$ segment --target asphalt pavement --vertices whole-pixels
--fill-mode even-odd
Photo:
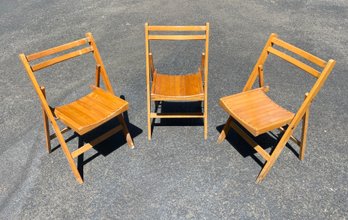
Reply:
[[[347,78],[348,66],[348,2],[343,0],[293,1],[280,0],[250,1],[237,0],[231,1],[158,1],[113,1],[109,0],[59,1],[46,0],[12,1],[1,0],[0,5],[0,162],[0,219],[249,219],[345,219],[348,215],[348,138],[348,98]],[[131,104],[126,119],[134,139],[135,149],[129,149],[120,133],[87,152],[79,163],[85,182],[81,185],[76,182],[65,157],[57,142],[51,142],[54,149],[50,155],[46,152],[41,111],[38,98],[18,57],[19,53],[29,54],[84,37],[86,32],[92,32],[97,44],[116,94],[125,98]],[[230,132],[226,141],[221,144],[216,143],[219,132],[228,116],[218,105],[218,98],[241,91],[270,33],[277,33],[280,38],[326,60],[335,59],[337,64],[311,107],[308,136],[308,146],[304,161],[298,160],[298,147],[292,143],[287,145],[267,177],[260,185],[254,182],[264,162],[235,132]],[[156,120],[152,141],[147,140],[144,22],[156,25],[203,25],[209,21],[211,30],[209,64],[209,139],[204,141],[202,120]],[[49,102],[53,106],[65,104],[90,92],[89,85],[94,82],[95,66],[92,56],[88,55],[56,65],[37,74],[40,84],[45,85]],[[276,57],[271,56],[264,67],[265,83],[270,86],[270,96],[287,109],[295,111],[315,81],[311,76]],[[201,44],[184,42],[156,43],[152,45],[155,64],[159,72],[179,74],[195,71],[200,63]],[[200,108],[199,104],[168,103],[168,110],[188,111]],[[277,143],[275,137],[267,133],[255,139],[269,150]],[[70,131],[65,136],[71,149],[77,149],[78,138]],[[98,129],[97,133],[114,126],[116,122],[112,121],[105,126]],[[294,135],[301,134],[299,128]]]

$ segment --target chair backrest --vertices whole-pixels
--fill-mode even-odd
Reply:
[[[258,70],[259,66],[264,64],[269,54],[273,54],[294,65],[308,73],[317,79],[317,80],[306,97],[289,126],[291,130],[294,129],[300,121],[310,104],[313,100],[322,87],[328,76],[331,72],[336,62],[335,60],[331,59],[326,61],[303,50],[280,39],[279,39],[277,34],[272,33],[269,38],[245,86],[243,90],[244,91],[251,89],[258,75]],[[309,61],[322,69],[321,71],[320,71],[285,53],[275,48],[277,46],[287,50]]]
[[[105,69],[94,39],[91,33],[86,33],[86,37],[78,40],[55,47],[45,50],[28,55],[20,54],[19,57],[22,62],[33,85],[35,90],[38,95],[43,108],[51,121],[53,120],[53,116],[49,106],[46,100],[44,92],[44,87],[40,86],[35,76],[34,72],[38,71],[58,63],[65,61],[69,59],[89,53],[93,53],[96,63],[96,71],[101,74],[103,80],[106,88],[109,92],[114,93],[110,82]],[[50,56],[64,51],[83,46],[84,45],[88,46],[71,52],[31,65],[30,62]]]
[[[174,41],[193,40],[200,40],[205,41],[205,51],[203,52],[201,69],[204,73],[204,80],[207,81],[208,77],[208,68],[209,46],[209,23],[203,26],[151,26],[147,23],[145,23],[145,36],[146,58],[146,75],[147,83],[151,82],[150,81],[150,72],[152,73],[151,67],[153,68],[152,58],[152,54],[150,48],[150,41],[159,40],[170,40]],[[163,34],[164,31],[165,33],[172,32],[190,32],[190,34]],[[156,34],[152,34],[151,32],[156,32]],[[204,83],[207,84],[207,82]]]

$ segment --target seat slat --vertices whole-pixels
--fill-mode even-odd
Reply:
[[[53,58],[49,60],[44,61],[40,63],[33,65],[32,68],[33,71],[37,71],[44,68],[55,64],[81,55],[94,51],[92,47],[87,47],[82,49],[81,49],[64,55]]]
[[[74,131],[78,131],[81,129],[81,125],[83,124],[87,124],[86,120],[83,119],[85,118],[79,117],[79,115],[73,112],[69,109],[64,106],[60,106],[55,108],[55,113],[60,120],[66,125],[69,127],[71,127]]]
[[[287,61],[300,68],[304,70],[312,75],[317,78],[320,76],[320,72],[304,63],[282,52],[274,48],[270,47],[266,50],[269,52]]]
[[[255,114],[260,115],[258,114],[266,113],[274,109],[274,105],[271,104],[273,104],[270,100],[268,103],[260,102],[254,105],[250,105],[246,104],[249,108],[250,109],[245,109],[245,106],[242,106],[238,108],[235,108],[235,112],[242,115],[250,115]]]
[[[94,89],[93,93],[91,95],[97,94],[96,98],[101,100],[104,104],[107,107],[111,105],[112,105],[113,108],[116,108],[122,106],[126,101],[108,92],[101,89]]]
[[[259,112],[259,114],[257,114],[249,115],[248,119],[246,121],[250,123],[254,123],[259,125],[261,128],[263,124],[267,125],[268,124],[276,121],[281,120],[285,117],[287,117],[288,113],[287,111],[284,111],[280,108],[274,107],[273,105],[273,109],[269,109],[268,111],[263,112]]]
[[[264,97],[257,94],[250,94],[247,92],[246,91],[244,96],[239,95],[240,93],[234,95],[228,96],[221,98],[227,104],[232,104],[236,107],[240,105],[243,106],[249,103],[250,102],[254,103],[257,102],[262,102]]]
[[[93,93],[92,93],[85,97],[85,98],[96,104],[100,105],[101,106],[106,110],[111,111],[115,108],[119,107],[119,105],[113,102],[110,102],[110,100],[104,98],[97,94]]]
[[[90,114],[97,117],[107,117],[109,113],[104,107],[100,105],[96,105],[96,103],[94,102],[90,102],[86,100],[88,99],[81,99],[76,101],[76,105],[86,114]]]
[[[76,47],[80,46],[89,42],[91,41],[87,38],[83,38],[66,44],[55,47],[42,51],[28,55],[26,57],[29,62],[43,57],[58,53],[62,51],[70,49]]]

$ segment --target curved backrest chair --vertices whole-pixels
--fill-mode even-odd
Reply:
[[[133,149],[134,145],[126,125],[122,113],[128,110],[128,102],[116,96],[113,90],[95,42],[91,33],[87,33],[86,37],[72,42],[49,49],[28,55],[20,54],[19,57],[23,64],[38,96],[41,103],[43,115],[45,133],[46,137],[46,146],[49,153],[51,152],[51,140],[57,137],[74,175],[79,183],[83,183],[83,180],[73,160],[94,146],[110,137],[119,131],[123,131],[129,147]],[[71,103],[53,108],[48,103],[46,99],[45,86],[40,86],[34,74],[37,71],[48,67],[55,64],[88,53],[93,53],[96,63],[96,78],[95,85],[92,86],[92,92],[81,98]],[[71,129],[81,136],[94,129],[115,117],[120,121],[120,125],[114,128],[72,152],[70,151],[62,134]],[[62,52],[76,47],[80,47],[86,45],[83,49],[78,50],[31,65],[30,62],[36,60]],[[57,123],[58,120],[67,126],[61,131]],[[100,88],[100,75],[106,88],[106,91]],[[50,135],[48,121],[51,123],[54,133]]]
[[[277,34],[271,34],[242,92],[234,95],[224,97],[220,99],[220,106],[230,115],[218,139],[219,144],[224,140],[231,127],[266,160],[266,162],[257,179],[258,184],[263,180],[279,156],[289,139],[293,141],[300,146],[299,158],[303,161],[306,145],[306,139],[308,124],[310,106],[313,100],[322,87],[328,76],[331,72],[335,64],[334,60],[325,61],[309,53],[278,38]],[[275,55],[307,72],[317,79],[317,80],[309,92],[305,94],[305,99],[296,113],[292,113],[270,99],[266,94],[269,88],[264,86],[263,65],[269,54]],[[283,131],[284,133],[275,147],[269,154],[239,127],[239,125],[245,128],[250,133],[255,136],[277,129]],[[275,48],[279,47],[289,51],[309,61],[322,69],[321,72],[311,66],[304,63]],[[293,136],[293,132],[299,124],[301,120],[303,120],[301,140],[299,140]],[[258,77],[260,88],[252,89],[253,84]]]
[[[209,22],[204,26],[151,26],[146,23],[145,28],[146,66],[147,101],[148,133],[148,139],[151,140],[152,125],[151,120],[158,118],[204,118],[204,139],[207,139],[208,130],[207,129],[208,106],[207,101],[208,79],[208,67],[209,45]],[[205,41],[205,50],[202,54],[201,66],[196,73],[181,75],[177,75],[158,73],[154,66],[153,57],[150,47],[150,41],[160,40],[165,41],[172,40],[172,41],[195,40],[200,40]],[[203,102],[203,112],[193,113],[178,113],[174,114],[164,113],[157,113],[155,107],[155,112],[151,112],[151,102],[154,101],[157,106],[165,101],[181,101],[188,102],[199,101]],[[192,32],[196,34],[177,35],[179,34],[160,34],[164,32]],[[155,32],[158,34],[153,34],[150,32]]]

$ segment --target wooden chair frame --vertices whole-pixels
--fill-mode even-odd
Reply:
[[[305,94],[305,99],[291,121],[286,128],[283,127],[277,128],[284,133],[278,143],[272,151],[270,155],[251,138],[236,124],[231,116],[228,119],[218,139],[218,143],[221,143],[226,137],[231,127],[249,144],[267,161],[258,176],[256,182],[259,183],[265,178],[279,156],[289,139],[295,142],[300,148],[299,158],[303,160],[306,147],[308,123],[310,106],[312,102],[322,87],[328,76],[331,72],[336,62],[332,58],[327,62],[307,52],[284,41],[278,38],[278,35],[272,33],[269,38],[258,60],[251,73],[249,78],[244,87],[243,92],[250,90],[258,77],[259,79],[259,86],[268,92],[268,87],[264,87],[263,66],[267,58],[270,53],[279,57],[300,68],[306,72],[317,78],[317,80],[311,89],[310,92]],[[312,67],[274,48],[275,45],[291,52],[315,64],[323,69],[321,73]],[[301,140],[299,140],[292,135],[294,131],[299,124],[303,119]]]
[[[51,151],[51,140],[57,138],[67,159],[69,164],[76,179],[79,183],[83,183],[83,180],[74,161],[75,158],[94,147],[94,146],[110,137],[116,133],[122,130],[124,134],[129,147],[133,148],[134,144],[124,119],[121,112],[117,117],[121,124],[115,128],[114,128],[86,144],[71,153],[62,134],[71,129],[72,128],[67,127],[61,130],[60,129],[57,123],[58,117],[53,112],[46,99],[45,88],[44,86],[40,86],[34,74],[37,71],[66,60],[88,53],[93,53],[96,64],[96,77],[95,86],[91,89],[98,89],[100,86],[100,75],[107,90],[111,94],[115,95],[107,74],[103,63],[95,42],[91,33],[86,33],[86,37],[66,44],[28,55],[20,54],[19,57],[23,64],[38,96],[41,103],[45,134],[46,138],[46,147],[49,154]],[[32,61],[77,47],[81,46],[87,44],[88,46],[84,48],[32,65],[29,63]],[[50,122],[55,133],[50,134],[48,122]]]
[[[207,139],[208,133],[208,68],[209,46],[209,22],[204,26],[151,26],[146,22],[145,27],[146,71],[147,99],[147,108],[148,130],[148,139],[151,140],[152,132],[152,125],[151,120],[157,118],[203,118],[204,122],[204,139]],[[202,54],[201,66],[198,68],[198,72],[200,72],[202,77],[203,83],[204,96],[202,98],[186,97],[179,97],[175,98],[171,97],[169,100],[165,98],[159,98],[155,100],[151,99],[151,88],[152,80],[157,73],[157,71],[154,66],[152,53],[150,49],[150,41],[154,40],[163,40],[165,41],[170,40],[174,41],[193,40],[205,40],[205,50]],[[154,101],[156,105],[162,101],[203,101],[203,113],[184,113],[168,114],[153,112],[151,112],[151,101]],[[150,34],[150,32],[204,32],[204,34],[178,35],[172,34],[168,35],[162,34]]]

